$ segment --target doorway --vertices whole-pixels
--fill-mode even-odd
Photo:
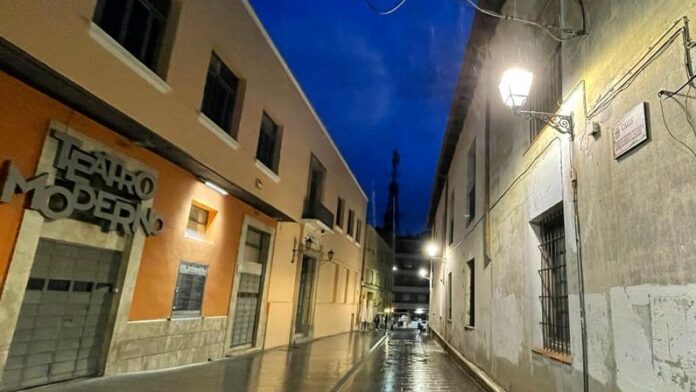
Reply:
[[[238,263],[238,278],[236,283],[238,286],[236,298],[230,347],[252,346],[256,345],[256,339],[259,323],[265,276],[268,259],[271,235],[268,233],[251,226],[247,226],[242,256]]]
[[[111,330],[109,319],[112,311],[121,260],[121,252],[41,238],[39,242],[27,285],[0,388],[12,390],[99,374],[101,370],[100,364],[102,353]]]
[[[296,312],[295,335],[307,336],[309,331],[311,302],[314,286],[314,280],[316,259],[306,256],[303,256],[300,277],[300,282],[297,308]]]

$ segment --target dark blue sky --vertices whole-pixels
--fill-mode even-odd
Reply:
[[[371,11],[363,0],[251,0],[252,5],[368,196],[375,190],[378,227],[386,204],[392,151],[395,147],[401,152],[400,183],[401,232],[416,232],[424,228],[435,167],[457,77],[470,27],[472,9],[460,0],[409,0],[396,12],[388,16],[380,16]],[[372,0],[377,7],[389,8],[396,0]],[[367,221],[372,224],[372,207]]]

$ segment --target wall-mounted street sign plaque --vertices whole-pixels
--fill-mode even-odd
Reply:
[[[49,173],[43,173],[27,180],[9,160],[3,167],[5,173],[4,181],[0,186],[0,203],[9,203],[16,192],[28,194],[27,208],[38,211],[47,219],[54,220],[68,217],[100,225],[104,231],[117,231],[123,234],[131,234],[140,229],[148,236],[160,234],[164,224],[164,219],[151,208],[144,206],[144,202],[153,198],[156,188],[156,180],[154,174],[146,171],[130,171],[120,158],[102,151],[90,152],[80,149],[81,141],[57,130],[51,130],[51,136],[60,141],[53,166],[57,169],[54,184],[49,184]]]
[[[618,158],[648,139],[647,112],[646,103],[642,102],[627,112],[623,118],[613,125],[612,130],[613,139],[614,159]]]

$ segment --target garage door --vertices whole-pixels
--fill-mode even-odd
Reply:
[[[121,256],[120,252],[49,240],[41,239],[37,250],[1,384],[3,390],[11,390],[81,377],[95,375],[99,372],[100,357],[106,334],[109,330],[108,321],[113,301],[113,293],[117,280]]]

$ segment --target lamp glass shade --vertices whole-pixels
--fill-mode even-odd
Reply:
[[[426,278],[428,275],[428,271],[424,268],[420,268],[419,273],[419,274],[422,278]]]
[[[533,77],[532,73],[523,69],[517,68],[513,68],[506,71],[501,78],[499,85],[499,90],[504,104],[510,107],[521,107],[528,98],[532,83]]]
[[[437,245],[434,242],[430,242],[426,244],[425,250],[426,254],[430,257],[435,257],[438,253],[439,249]]]

